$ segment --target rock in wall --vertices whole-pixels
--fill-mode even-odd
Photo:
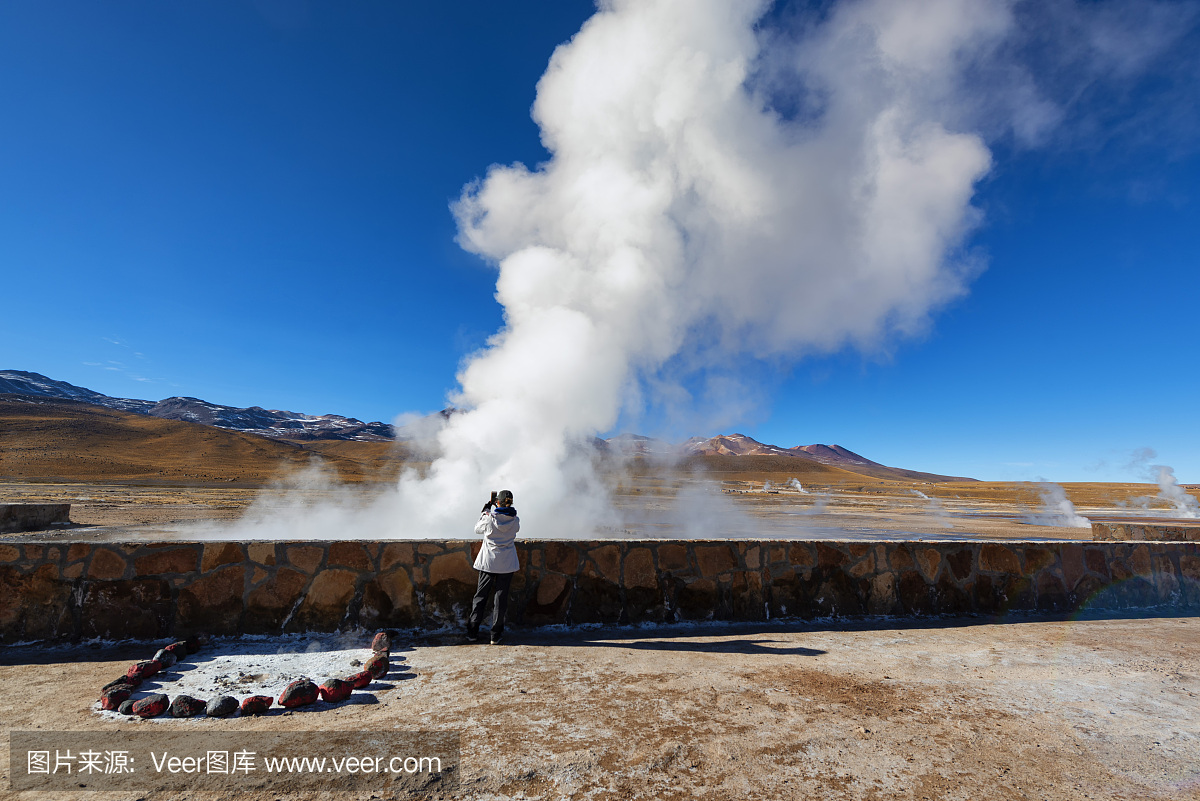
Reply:
[[[1177,521],[1150,522],[1145,521],[1094,521],[1092,525],[1093,541],[1147,541],[1200,542],[1200,521],[1190,524]]]

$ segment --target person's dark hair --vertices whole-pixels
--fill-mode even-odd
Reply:
[[[514,499],[512,491],[507,490],[500,490],[497,495],[497,505],[504,507],[512,507]]]

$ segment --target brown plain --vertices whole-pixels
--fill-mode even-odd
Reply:
[[[69,401],[36,403],[0,400],[0,479],[32,481],[95,482],[133,482],[150,485],[262,487],[284,474],[320,463],[334,471],[341,480],[353,483],[392,480],[408,455],[398,443],[335,441],[295,442],[271,439],[188,422],[167,420]]]
[[[118,411],[74,401],[29,402],[0,396],[0,500],[19,502],[73,502],[72,521],[88,525],[153,525],[205,519],[232,519],[241,515],[264,487],[291,483],[298,473],[320,467],[333,481],[369,494],[392,485],[404,467],[425,468],[402,443],[343,441],[288,441]],[[931,481],[911,479],[912,471],[895,468],[873,468],[871,476],[799,457],[717,455],[692,457],[670,464],[648,457],[600,462],[619,503],[632,504],[674,496],[687,481],[716,482],[741,499],[770,482],[777,487],[796,477],[812,493],[826,493],[856,505],[863,513],[884,514],[898,506],[920,506],[914,491],[960,506],[1011,514],[1038,508],[1038,486],[1027,482]],[[1108,507],[1158,493],[1154,485],[1131,483],[1064,483],[1065,494],[1079,507]],[[770,511],[773,502],[788,500],[785,496],[756,493],[750,505]],[[1023,525],[1011,533],[994,526],[985,533],[1007,536],[1038,533]],[[1064,536],[1078,536],[1077,530],[1064,529]]]

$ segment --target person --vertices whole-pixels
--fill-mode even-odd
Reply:
[[[473,566],[479,572],[477,587],[467,625],[467,640],[474,642],[479,640],[479,627],[482,621],[489,596],[493,596],[493,611],[490,634],[490,644],[498,644],[502,642],[509,591],[513,574],[519,569],[519,561],[514,542],[520,526],[512,492],[507,490],[492,493],[491,499],[484,505],[480,518],[475,527],[475,533],[483,538],[482,545]]]

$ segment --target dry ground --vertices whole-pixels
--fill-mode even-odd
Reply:
[[[0,482],[0,502],[21,503],[72,503],[71,521],[80,526],[96,526],[126,528],[136,533],[142,526],[160,530],[178,524],[200,521],[237,520],[255,501],[266,501],[271,491],[260,488],[164,486],[150,485],[102,483]],[[77,528],[59,531],[57,535],[66,539],[88,539],[88,530]],[[352,490],[369,494],[375,490],[374,486],[350,485]],[[323,489],[306,490],[309,495],[321,496]]]
[[[948,622],[921,627],[882,622],[844,627],[703,626],[687,629],[514,632],[513,645],[454,645],[450,636],[414,640],[402,647],[406,668],[375,693],[380,703],[253,719],[110,723],[90,711],[99,680],[118,673],[146,644],[0,651],[0,684],[4,729],[107,730],[154,726],[156,731],[310,730],[318,754],[323,730],[422,729],[461,731],[463,781],[454,798],[727,799],[1200,799],[1200,619],[1154,618],[1135,620]],[[284,785],[269,793],[239,792],[238,798],[389,798],[383,782],[376,791],[303,796]],[[160,795],[104,794],[115,801]],[[0,750],[0,774],[7,775],[8,750]]]
[[[808,482],[804,494],[786,486],[787,476],[763,479],[760,473],[621,475],[612,481],[615,504],[625,519],[619,527],[598,532],[596,536],[626,538],[711,538],[802,539],[974,537],[1028,539],[1089,539],[1089,529],[1030,524],[1029,517],[1043,511],[1036,486],[1018,482],[959,482],[934,484],[875,480]],[[78,540],[188,537],[188,524],[204,521],[238,520],[253,503],[269,506],[286,502],[276,488],[291,486],[286,480],[273,487],[147,485],[133,482],[109,483],[0,481],[0,502],[71,502],[71,520],[82,527],[36,535]],[[1132,498],[1154,495],[1158,488],[1144,484],[1067,484],[1064,489],[1082,514],[1096,519],[1145,515],[1128,504]],[[389,490],[392,484],[358,482],[330,484],[309,481],[302,492],[307,500],[349,492],[368,497]],[[533,520],[525,520],[525,530],[541,539],[562,535],[554,530],[537,531]],[[1165,504],[1156,501],[1154,511],[1165,515]]]
[[[120,529],[115,532],[75,532],[74,536],[170,537],[172,527],[192,521],[236,519],[271,486],[300,484],[309,497],[338,489],[313,478],[314,470],[344,489],[366,495],[387,490],[402,469],[427,467],[403,443],[275,440],[202,425],[132,414],[71,401],[38,401],[9,395],[0,397],[0,502],[71,502],[76,524]],[[807,538],[897,536],[977,536],[1031,538],[1078,538],[1087,531],[1021,521],[1041,506],[1036,485],[1010,482],[930,481],[929,475],[896,468],[866,468],[866,475],[804,459],[775,456],[704,456],[670,463],[651,457],[626,458],[614,452],[597,459],[625,519],[604,537],[764,537]],[[1156,495],[1157,487],[1145,484],[1067,484],[1064,489],[1083,514],[1128,515],[1132,499]],[[808,494],[787,488],[789,479],[801,481]]]

